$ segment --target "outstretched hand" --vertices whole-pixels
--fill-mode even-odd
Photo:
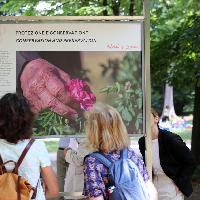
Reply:
[[[72,100],[66,89],[65,84],[70,81],[69,75],[52,64],[43,59],[40,58],[35,60],[30,61],[25,67],[22,73],[20,78],[21,86],[23,94],[27,99],[31,105],[34,112],[37,113],[44,109],[48,108],[53,111],[62,116],[69,118],[74,118],[78,115],[75,109],[76,106]]]

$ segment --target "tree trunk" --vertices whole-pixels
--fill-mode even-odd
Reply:
[[[169,115],[169,119],[172,120],[177,118],[177,116],[175,112],[173,98],[173,87],[168,85],[167,83],[165,86],[165,92],[164,103],[162,115],[161,117],[163,117],[165,109],[167,108],[165,107],[169,107],[168,109]]]
[[[134,1],[136,0],[130,0],[129,13],[130,16],[134,16],[135,14],[135,5]]]
[[[103,0],[103,5],[104,7],[108,6],[108,4],[107,0]],[[108,14],[107,10],[104,10],[103,12],[103,16],[108,16]]]
[[[200,87],[195,86],[195,95],[194,106],[193,117],[193,121],[192,138],[191,149],[194,157],[197,163],[200,164]]]
[[[120,0],[116,1],[117,0],[112,0],[112,5],[113,15],[115,16],[119,16],[120,12]]]

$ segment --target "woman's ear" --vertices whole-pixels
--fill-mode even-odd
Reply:
[[[159,121],[159,117],[157,116],[153,118],[155,119],[154,120],[157,125]]]

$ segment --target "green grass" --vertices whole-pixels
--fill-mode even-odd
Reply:
[[[187,129],[183,128],[184,129],[175,129],[171,132],[173,132],[181,136],[181,137],[184,141],[191,140],[192,129],[191,131],[191,129]],[[48,152],[53,153],[51,152],[56,152],[58,148],[58,141],[45,141],[45,144],[48,150]],[[135,136],[130,139],[132,140],[138,140],[141,135],[139,136]]]
[[[49,153],[56,152],[58,148],[58,141],[44,141],[45,144]]]

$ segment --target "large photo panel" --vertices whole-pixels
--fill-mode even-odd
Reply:
[[[95,102],[100,102],[109,104],[115,107],[120,113],[130,134],[140,134],[144,133],[144,118],[143,70],[142,22],[77,22],[43,21],[9,22],[3,21],[0,25],[0,74],[1,78],[0,85],[0,95],[10,92],[16,91],[22,93],[30,103],[34,112],[37,113],[37,119],[33,130],[35,135],[67,135],[80,134],[84,132],[84,126],[85,112],[90,109]]]

